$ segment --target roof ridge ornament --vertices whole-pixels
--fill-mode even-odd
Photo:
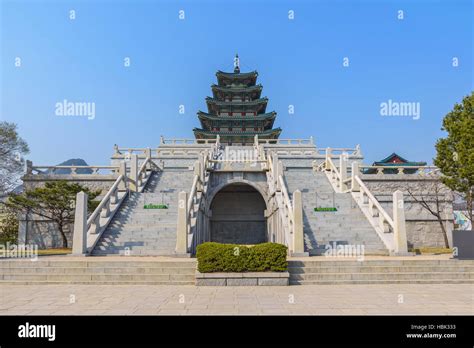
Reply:
[[[240,73],[240,60],[238,54],[236,54],[234,60],[234,73]]]

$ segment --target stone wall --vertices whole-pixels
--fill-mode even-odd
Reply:
[[[26,215],[21,216],[19,223],[19,231],[18,244],[34,244],[38,246],[38,249],[59,248],[63,248],[63,242],[62,237],[54,222],[40,217],[34,216],[30,214],[27,219]],[[68,247],[72,247],[73,223],[67,229],[66,233],[65,233],[68,240]]]
[[[118,175],[85,174],[70,175],[68,174],[44,175],[33,175],[29,174],[31,175],[26,175],[22,178],[24,186],[26,190],[33,189],[37,187],[43,187],[46,182],[56,181],[61,180],[65,180],[71,183],[76,183],[88,188],[92,190],[100,190],[101,192],[100,196],[105,195],[116,180]]]
[[[416,175],[403,175],[391,174],[375,175],[363,175],[360,177],[391,217],[393,210],[393,192],[397,190],[404,192],[405,215],[407,227],[407,236],[409,247],[444,247],[445,245],[441,227],[436,217],[431,214],[406,192],[410,190],[419,201],[423,197],[430,205],[435,210],[435,194],[433,190],[435,179],[423,177]],[[439,183],[440,188],[439,197],[443,213],[443,223],[446,229],[450,245],[452,245],[452,231],[454,227],[452,202],[452,196],[449,189],[443,185]]]

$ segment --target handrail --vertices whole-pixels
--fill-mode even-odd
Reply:
[[[281,190],[283,194],[284,199],[284,203],[287,207],[289,220],[292,222],[293,222],[294,218],[293,209],[289,195],[287,191],[286,185],[285,183],[282,174],[281,176],[280,174],[279,179],[281,186]]]
[[[392,228],[394,228],[394,222],[392,218],[390,216],[384,209],[378,201],[369,190],[365,184],[363,182],[358,175],[355,175],[355,179],[359,185],[360,189],[360,191],[364,193],[375,207],[376,207],[379,213],[383,215],[384,219],[389,223]]]
[[[188,198],[187,206],[188,220],[192,215],[192,207],[195,196],[197,192],[197,187],[199,180],[199,176],[200,175],[196,174],[194,176],[190,194]]]
[[[90,216],[87,221],[87,229],[89,229],[91,225],[99,214],[100,214],[105,205],[109,203],[111,197],[120,184],[120,182],[124,179],[124,175],[120,175],[116,180],[107,193],[103,198],[92,214]]]
[[[117,166],[92,166],[86,165],[88,166],[74,165],[59,165],[53,166],[39,165],[35,165],[28,168],[29,173],[33,175],[33,171],[37,171],[37,175],[45,174],[46,175],[55,174],[55,169],[68,169],[72,172],[63,175],[70,175],[77,174],[77,170],[84,169],[91,169],[93,174],[98,174],[98,170],[105,169],[110,170],[113,172],[118,170],[120,168]],[[53,170],[50,172],[46,172],[39,170],[42,169]]]

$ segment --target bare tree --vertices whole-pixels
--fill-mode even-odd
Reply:
[[[0,122],[0,196],[3,196],[7,194],[18,185],[21,174],[23,172],[24,162],[23,156],[30,152],[27,143],[18,135],[16,124],[7,122]]]
[[[419,181],[417,184],[416,189],[412,188],[408,183],[405,188],[405,189],[409,196],[424,209],[436,218],[440,226],[443,236],[445,247],[449,249],[449,243],[446,228],[443,217],[444,210],[447,202],[446,196],[450,191],[441,181],[436,178],[433,180]]]

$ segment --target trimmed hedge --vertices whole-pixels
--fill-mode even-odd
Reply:
[[[197,246],[198,271],[202,273],[221,272],[263,272],[267,271],[280,272],[287,271],[288,264],[286,259],[287,255],[287,247],[281,244],[273,243],[264,243],[251,246],[232,244],[224,244],[212,242],[207,242]]]

